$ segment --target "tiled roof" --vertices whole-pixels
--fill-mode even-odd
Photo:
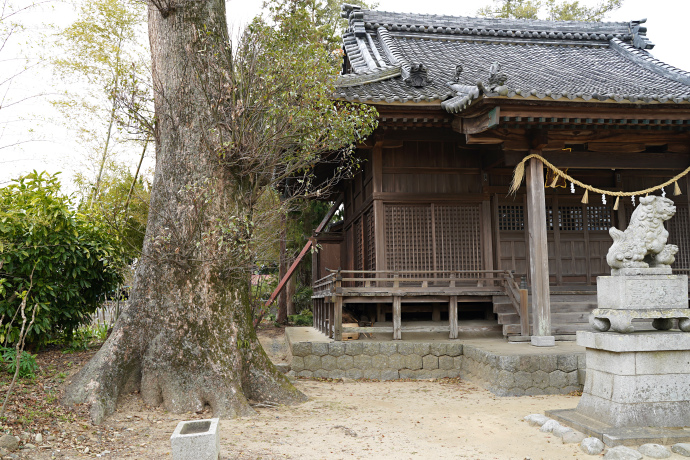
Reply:
[[[436,103],[453,114],[465,109],[476,99],[486,96],[490,97],[646,103],[690,103],[690,74],[654,59],[647,50],[652,48],[641,20],[628,23],[523,20],[404,14],[364,10],[345,5],[343,14],[349,21],[349,28],[344,37],[344,48],[352,71],[340,77],[336,96],[341,99],[373,103]]]

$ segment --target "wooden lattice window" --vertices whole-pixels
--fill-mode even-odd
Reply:
[[[606,205],[596,206],[587,205],[587,226],[590,231],[608,231],[612,224],[612,209]]]
[[[364,262],[362,251],[364,246],[363,245],[362,221],[361,217],[356,219],[353,225],[354,249],[354,270],[364,270],[363,262]]]
[[[666,227],[669,233],[668,243],[677,245],[679,248],[673,268],[682,269],[690,269],[690,229],[688,225],[688,208],[677,206],[675,216],[666,222]]]
[[[427,205],[387,205],[385,209],[385,233],[387,270],[433,270],[431,206]]]
[[[559,229],[562,231],[580,231],[584,230],[583,215],[583,210],[581,206],[558,206],[559,220]]]
[[[371,209],[364,214],[366,243],[366,260],[367,269],[372,270],[376,270],[376,260],[375,237],[375,223],[373,209]]]
[[[547,232],[548,231],[553,231],[554,229],[554,213],[552,207],[548,206],[547,206],[545,211]]]
[[[525,226],[525,222],[524,207],[521,205],[498,205],[498,226],[500,231],[523,231]]]
[[[479,270],[483,268],[481,251],[480,214],[479,206],[473,205],[466,206],[434,206],[433,211],[434,218],[436,265],[436,270]]]
[[[421,271],[444,270],[481,270],[483,266],[481,240],[480,209],[479,205],[442,205],[427,204],[423,205],[385,205],[385,240],[387,268],[391,270],[417,270]]]

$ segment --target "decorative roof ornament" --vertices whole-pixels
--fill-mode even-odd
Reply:
[[[410,66],[409,75],[404,81],[409,85],[415,87],[423,87],[433,82],[433,79],[429,77],[427,67],[420,63],[418,64],[413,64]]]
[[[504,95],[508,93],[507,88],[504,87],[508,79],[507,75],[503,72],[501,72],[502,67],[497,61],[490,65],[488,83],[485,85],[482,81],[478,81],[477,84],[478,88],[484,93],[497,93]]]
[[[630,33],[632,34],[632,45],[636,48],[644,50],[647,49],[651,49],[655,46],[646,36],[647,28],[642,26],[647,20],[646,18],[639,20],[635,21],[631,21],[629,24]]]
[[[463,69],[462,65],[459,64],[455,66],[454,79],[455,82],[459,82],[461,77],[461,72],[462,74]]]
[[[494,62],[490,67],[490,73],[488,82],[489,86],[492,90],[496,88],[505,85],[508,78],[506,74],[501,71],[502,67],[498,62]]]
[[[353,32],[355,36],[360,37],[366,37],[366,32],[363,18],[365,18],[360,6],[348,4],[343,4],[341,8],[341,17],[348,20],[349,24],[349,31]]]

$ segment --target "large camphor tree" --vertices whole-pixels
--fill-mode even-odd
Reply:
[[[251,261],[260,246],[252,239],[257,225],[256,204],[265,192],[280,183],[300,184],[292,188],[307,190],[310,168],[324,152],[334,152],[361,139],[375,129],[375,110],[330,100],[340,57],[333,53],[308,8],[318,8],[317,2],[286,0],[271,3],[269,19],[254,21],[233,48],[228,37],[224,0],[150,0],[148,14],[156,120],[156,165],[144,245],[127,309],[122,313],[111,334],[97,354],[71,381],[63,400],[66,404],[87,403],[95,424],[114,411],[119,395],[138,389],[145,404],[160,405],[173,412],[197,411],[209,405],[215,416],[230,417],[252,413],[248,400],[291,403],[306,399],[272,365],[260,345],[253,328],[248,298]],[[347,148],[338,155],[348,159]]]

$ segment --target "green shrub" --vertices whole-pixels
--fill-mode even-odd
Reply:
[[[64,337],[62,341],[65,346],[62,353],[72,353],[87,350],[94,337],[90,329],[85,327],[81,327],[76,330],[71,332],[72,333]]]
[[[35,378],[38,367],[35,356],[28,352],[22,351],[20,355],[19,372],[19,376],[23,378]],[[4,365],[7,372],[12,375],[15,373],[17,364],[16,359],[16,348],[8,348],[0,347],[0,357]]]
[[[56,330],[68,334],[87,323],[106,293],[114,291],[121,282],[124,263],[120,241],[108,231],[108,227],[76,212],[70,199],[60,194],[60,184],[56,176],[34,172],[0,189],[0,314],[12,318],[20,305],[22,293],[28,292],[26,314],[29,319],[36,309],[35,321],[27,335],[26,342],[40,346],[46,343]],[[16,322],[0,327],[0,342],[16,342],[20,326]]]
[[[310,311],[309,314],[289,315],[288,318],[289,322],[294,324],[296,326],[311,326],[313,323],[313,317]]]
[[[293,299],[295,307],[295,311],[303,312],[305,311],[311,311],[312,305],[312,299],[313,291],[311,286],[304,286],[296,291]]]

